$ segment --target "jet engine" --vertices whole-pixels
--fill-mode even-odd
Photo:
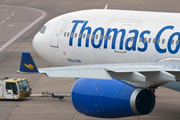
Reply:
[[[110,80],[97,79],[81,78],[74,83],[72,90],[72,102],[74,106],[77,111],[88,116],[107,118],[114,118],[132,116],[149,114],[153,109],[155,105],[155,98],[152,92],[147,89],[143,89],[135,87],[124,82],[116,79]]]

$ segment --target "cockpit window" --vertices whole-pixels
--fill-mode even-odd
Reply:
[[[46,29],[46,26],[43,26],[40,31],[40,33],[44,34]]]

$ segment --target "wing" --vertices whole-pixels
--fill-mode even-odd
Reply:
[[[179,80],[180,78],[179,71],[180,73],[180,62],[178,61],[165,61],[167,62],[149,63],[126,63],[106,64],[85,65],[71,66],[61,67],[41,68],[37,70],[31,70],[34,71],[38,71],[39,73],[43,73],[47,75],[49,77],[58,77],[77,78],[84,78],[105,79],[110,79],[114,78],[128,82],[134,86],[143,87],[157,86],[162,85],[166,83]],[[27,64],[27,61],[21,60],[21,66],[19,71],[18,72],[29,72],[30,68],[27,67],[30,67],[25,65],[33,65],[35,69],[37,67],[36,66],[34,62],[28,62]],[[22,54],[26,54],[26,58],[29,60],[32,59],[29,53],[25,52]],[[22,55],[22,59],[23,57],[25,55]],[[23,66],[24,68],[21,67]]]

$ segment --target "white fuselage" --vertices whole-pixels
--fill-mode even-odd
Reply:
[[[149,62],[156,62],[168,60],[179,59],[180,55],[179,49],[180,45],[179,38],[180,40],[180,28],[179,26],[180,14],[176,13],[145,12],[135,11],[111,10],[84,10],[70,13],[62,15],[51,20],[46,23],[41,30],[34,38],[33,43],[33,47],[42,58],[50,62],[56,66],[75,65],[94,64],[117,63]]]

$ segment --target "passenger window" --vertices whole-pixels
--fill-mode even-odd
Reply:
[[[40,33],[44,34],[46,30],[46,26],[43,26],[40,31]]]
[[[110,40],[111,38],[111,34],[108,39]]]
[[[144,44],[147,40],[147,38],[144,38]]]
[[[156,39],[154,37],[153,42],[154,44],[156,40]]]
[[[94,34],[92,34],[91,39],[95,38],[94,37]]]
[[[140,37],[139,42],[142,42],[142,37]]]
[[[100,39],[102,39],[103,35],[102,36],[101,34]]]
[[[77,37],[77,33],[75,33],[74,37],[76,38]]]
[[[69,33],[70,34],[68,31],[67,37],[69,37]]]
[[[96,35],[96,39],[98,39],[98,35]]]
[[[133,37],[131,37],[130,41],[132,42],[133,41]]]
[[[163,39],[162,42],[163,45],[165,43],[165,39]]]
[[[83,38],[85,38],[85,32],[83,35]]]
[[[105,41],[107,39],[107,35],[105,35],[104,37]]]
[[[89,39],[90,35],[89,33],[87,36],[87,39]]]
[[[64,37],[66,37],[66,31],[64,34]]]
[[[171,44],[174,44],[174,40],[173,41],[172,39]]]
[[[176,43],[177,46],[179,44],[179,40],[177,40]]]
[[[73,37],[73,33],[71,33],[71,39]]]
[[[158,39],[157,43],[159,44],[160,43],[160,39]]]
[[[148,42],[150,43],[151,42],[151,38],[149,38]]]
[[[81,38],[81,33],[79,33],[79,38]]]

